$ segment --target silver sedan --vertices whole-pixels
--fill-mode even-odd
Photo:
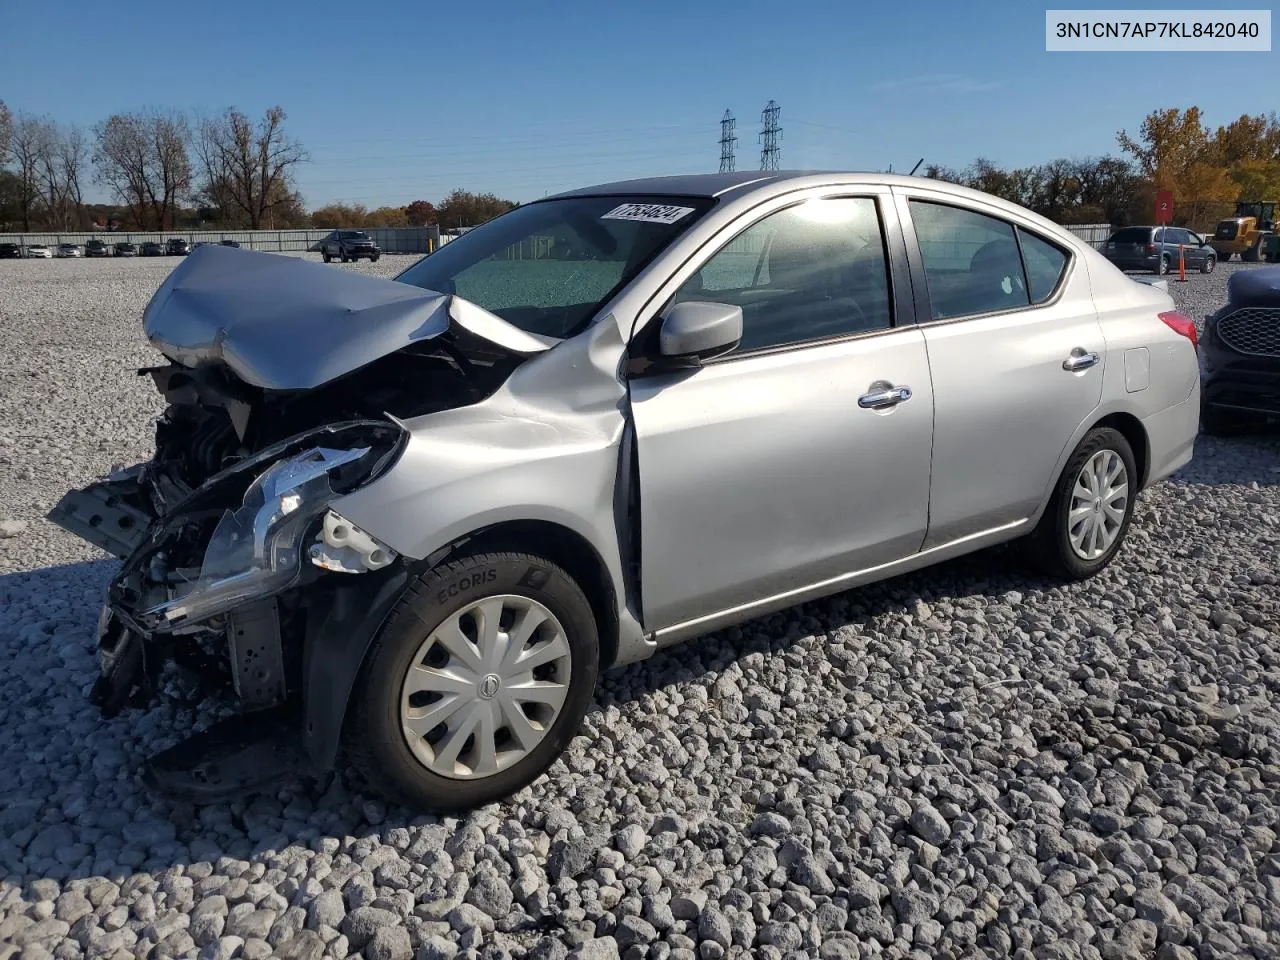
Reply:
[[[116,708],[143,683],[142,669],[187,643],[225,649],[236,691],[249,709],[282,708],[263,736],[287,731],[315,769],[350,761],[384,794],[418,808],[461,809],[504,797],[541,775],[578,729],[601,670],[742,620],[1016,539],[1033,567],[1068,581],[1091,577],[1115,559],[1140,492],[1189,462],[1198,428],[1197,331],[1162,288],[1130,279],[1066,230],[1020,207],[951,184],[881,174],[750,173],[633,181],[593,187],[528,203],[471,231],[387,281],[251,251],[203,247],[169,275],[143,317],[148,338],[171,362],[152,374],[170,404],[154,462],[68,497],[53,518],[126,559],[103,614],[104,671],[95,695]]]

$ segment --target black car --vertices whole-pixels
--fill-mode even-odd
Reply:
[[[129,257],[136,256],[138,252],[136,246],[130,242],[120,242],[115,244],[114,249],[114,255],[118,257]]]
[[[84,254],[85,257],[105,257],[111,255],[106,243],[99,239],[91,239],[85,243]]]
[[[1185,259],[1185,269],[1211,273],[1217,262],[1217,255],[1212,247],[1205,242],[1204,238],[1184,228],[1151,226],[1135,226],[1122,228],[1114,232],[1102,246],[1101,251],[1106,258],[1122,270],[1143,270],[1162,275],[1178,269],[1180,252]]]
[[[164,248],[159,242],[151,241],[142,243],[140,254],[145,257],[150,256],[162,256],[164,253]]]
[[[240,248],[241,244],[233,240],[225,239],[220,241],[220,245],[227,247]]]
[[[1201,422],[1205,432],[1219,434],[1280,419],[1280,267],[1265,267],[1233,273],[1228,282],[1228,302],[1206,320],[1199,348],[1201,368]]]
[[[183,256],[188,255],[191,251],[191,245],[186,239],[180,238],[170,238],[167,242],[165,248],[166,255],[174,255]]]
[[[0,259],[22,259],[22,254],[21,248],[18,244],[5,242],[7,243],[0,243]]]
[[[319,248],[325,263],[329,263],[336,256],[344,263],[364,258],[376,263],[382,253],[371,237],[362,231],[348,230],[335,230],[319,242]]]

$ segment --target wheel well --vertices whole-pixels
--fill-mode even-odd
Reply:
[[[1140,481],[1139,489],[1145,488],[1147,482],[1150,453],[1147,435],[1141,423],[1135,416],[1125,413],[1115,413],[1104,418],[1094,425],[1095,428],[1109,427],[1121,433],[1128,442],[1133,452]]]
[[[488,550],[515,550],[541,556],[564,569],[582,589],[591,605],[595,617],[600,646],[600,667],[605,670],[617,657],[618,636],[617,597],[607,569],[598,552],[585,538],[568,528],[549,521],[533,520],[508,521],[485,529],[456,542],[446,549],[449,554],[463,544]]]

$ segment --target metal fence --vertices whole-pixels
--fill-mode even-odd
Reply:
[[[88,232],[0,234],[0,243],[9,242],[25,247],[42,244],[54,248],[63,243],[85,244],[90,239],[101,240],[109,246],[121,242],[140,244],[154,241],[162,244],[175,237],[192,242],[218,243],[224,240],[236,241],[244,248],[277,253],[300,253],[314,250],[318,242],[334,231],[324,229],[300,230],[214,231],[92,231]],[[368,228],[361,231],[371,236],[383,252],[425,254],[437,247],[442,239],[436,227]]]
[[[1113,231],[1112,225],[1107,224],[1086,224],[1082,225],[1066,225],[1064,228],[1082,240],[1092,245],[1095,249],[1100,248]]]

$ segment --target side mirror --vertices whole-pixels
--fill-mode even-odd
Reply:
[[[674,304],[663,317],[659,333],[659,351],[662,357],[695,366],[703,361],[726,354],[738,346],[743,335],[743,317],[741,307],[722,303],[698,301],[687,301]]]

